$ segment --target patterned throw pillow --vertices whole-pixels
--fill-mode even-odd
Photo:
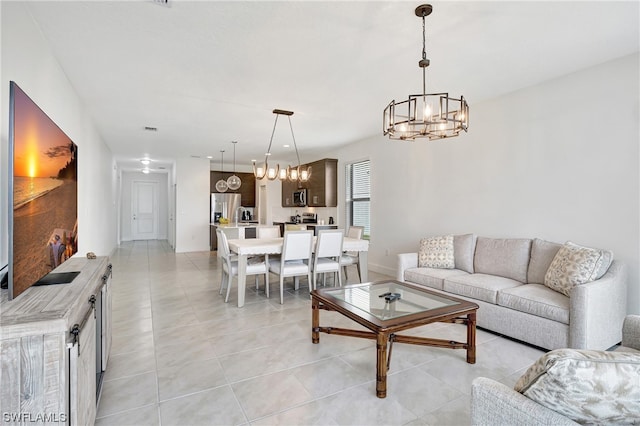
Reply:
[[[581,350],[569,349],[559,349],[547,353],[537,360],[517,382],[514,389],[534,401],[581,424],[638,424],[640,420],[640,356],[636,353]]]
[[[605,251],[581,246],[568,241],[558,250],[545,275],[544,281],[544,285],[569,297],[572,289],[578,285],[593,281],[598,278],[605,260]]]
[[[447,235],[421,239],[420,243],[419,258],[419,267],[424,267],[444,269],[452,269],[455,267],[453,235]]]

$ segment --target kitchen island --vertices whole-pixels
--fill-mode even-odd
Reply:
[[[213,251],[217,250],[217,243],[216,228],[222,229],[225,233],[228,239],[235,239],[256,238],[256,229],[259,227],[270,226],[268,225],[261,225],[256,221],[241,221],[237,223],[233,222],[226,224],[214,223],[210,223],[210,250]]]

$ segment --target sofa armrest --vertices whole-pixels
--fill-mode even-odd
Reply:
[[[502,425],[526,426],[531,425],[577,425],[577,423],[535,402],[503,384],[484,377],[478,377],[472,382],[471,395],[471,425],[485,425],[489,426]]]
[[[633,349],[640,350],[640,315],[628,315],[625,319],[623,324],[622,335],[622,346],[628,347]]]
[[[598,280],[574,287],[570,297],[570,327],[569,344],[571,348],[578,349],[605,350],[619,343],[622,338],[622,325],[626,315],[627,303],[627,269],[625,264],[614,261],[605,275]]]
[[[418,253],[417,252],[413,253],[401,253],[397,255],[397,262],[396,279],[399,281],[404,281],[404,271],[409,268],[414,268],[418,266]]]

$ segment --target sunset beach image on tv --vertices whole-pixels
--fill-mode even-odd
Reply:
[[[12,196],[13,213],[11,266],[10,281],[12,297],[16,297],[77,252],[77,146],[13,81],[11,88],[13,125],[12,130],[13,175]]]

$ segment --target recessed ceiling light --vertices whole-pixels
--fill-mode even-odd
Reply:
[[[289,148],[291,146],[287,144],[286,144],[282,146],[285,148]]]
[[[150,160],[148,159],[144,159],[140,160],[141,164],[145,165],[149,165],[150,164]]]
[[[147,174],[151,173],[149,172],[151,171],[147,168],[146,168],[142,170],[142,173]]]
[[[208,159],[212,159],[214,157],[210,156],[205,157]]]

